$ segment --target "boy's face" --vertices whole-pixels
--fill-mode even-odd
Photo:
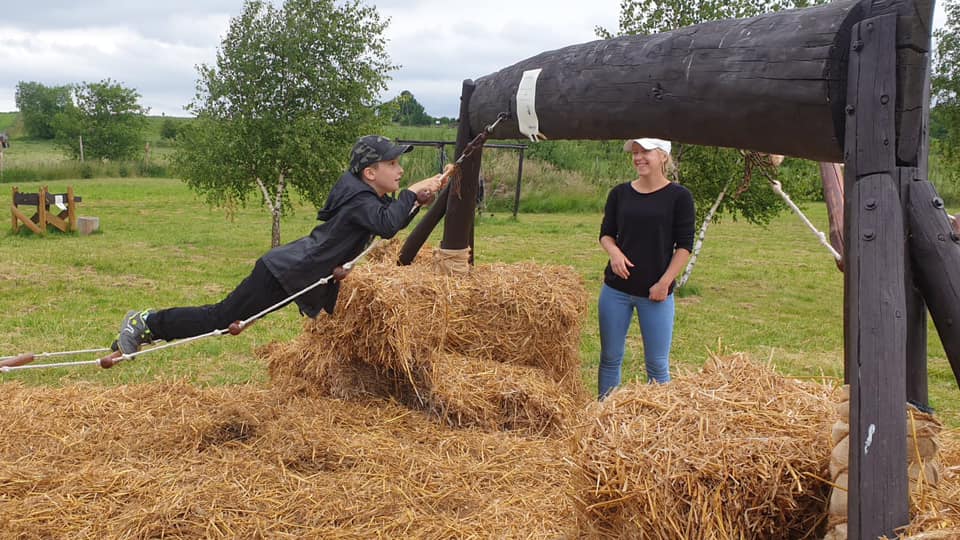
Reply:
[[[364,178],[380,196],[399,190],[400,182],[404,172],[402,167],[397,159],[380,161],[364,169],[363,174]]]

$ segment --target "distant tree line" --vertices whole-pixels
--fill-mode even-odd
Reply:
[[[393,123],[405,126],[452,125],[456,123],[456,119],[448,117],[433,117],[426,113],[424,106],[420,104],[410,91],[404,90],[395,98],[381,105],[380,110],[381,115],[390,119]]]
[[[150,110],[139,104],[140,94],[134,89],[125,87],[109,78],[98,82],[52,86],[34,82],[20,81],[17,86],[15,100],[21,116],[25,132],[31,137],[52,140],[69,155],[77,158],[122,160],[135,158],[143,147],[145,140],[146,114]]]

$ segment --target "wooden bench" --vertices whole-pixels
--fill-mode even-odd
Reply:
[[[72,187],[68,187],[66,194],[53,194],[49,193],[46,186],[40,188],[39,193],[20,193],[17,187],[13,187],[12,206],[11,205],[12,225],[14,233],[18,233],[21,226],[25,226],[36,234],[46,234],[47,225],[51,225],[64,232],[71,232],[77,230],[76,204],[82,201],[81,197],[74,195]],[[20,206],[37,208],[30,218],[21,210]],[[50,210],[51,205],[62,209],[58,212]]]

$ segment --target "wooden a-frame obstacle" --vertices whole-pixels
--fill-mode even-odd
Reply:
[[[75,196],[72,186],[67,188],[67,194],[49,194],[47,187],[43,185],[37,194],[27,193],[20,193],[17,187],[13,187],[11,211],[13,232],[18,233],[22,225],[37,234],[45,235],[48,224],[64,232],[77,231],[77,223],[76,204],[82,201],[82,197]],[[35,207],[32,217],[25,214],[22,207]],[[60,210],[55,213],[50,209],[51,204]]]
[[[905,402],[927,405],[926,313],[929,309],[955,376],[960,380],[960,243],[928,175],[929,78],[933,0],[839,0],[829,4],[736,20],[715,21],[650,36],[628,36],[575,45],[541,54],[474,81],[463,81],[456,155],[504,111],[511,115],[491,132],[490,138],[536,137],[538,131],[551,139],[624,139],[645,136],[696,144],[731,147],[845,164],[843,219],[844,321],[844,374],[851,387],[848,528],[850,539],[889,537],[909,521]],[[445,219],[441,249],[460,250],[473,247],[473,217],[482,148],[462,161],[459,189],[443,193],[407,238],[398,262],[409,263],[441,218]]]

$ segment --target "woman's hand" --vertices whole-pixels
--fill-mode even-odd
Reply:
[[[670,283],[663,283],[659,281],[649,289],[649,300],[656,302],[660,302],[665,301],[669,293]]]
[[[611,268],[616,275],[625,280],[629,278],[630,273],[629,269],[635,266],[619,249],[616,249],[614,253],[611,252],[610,261]]]

